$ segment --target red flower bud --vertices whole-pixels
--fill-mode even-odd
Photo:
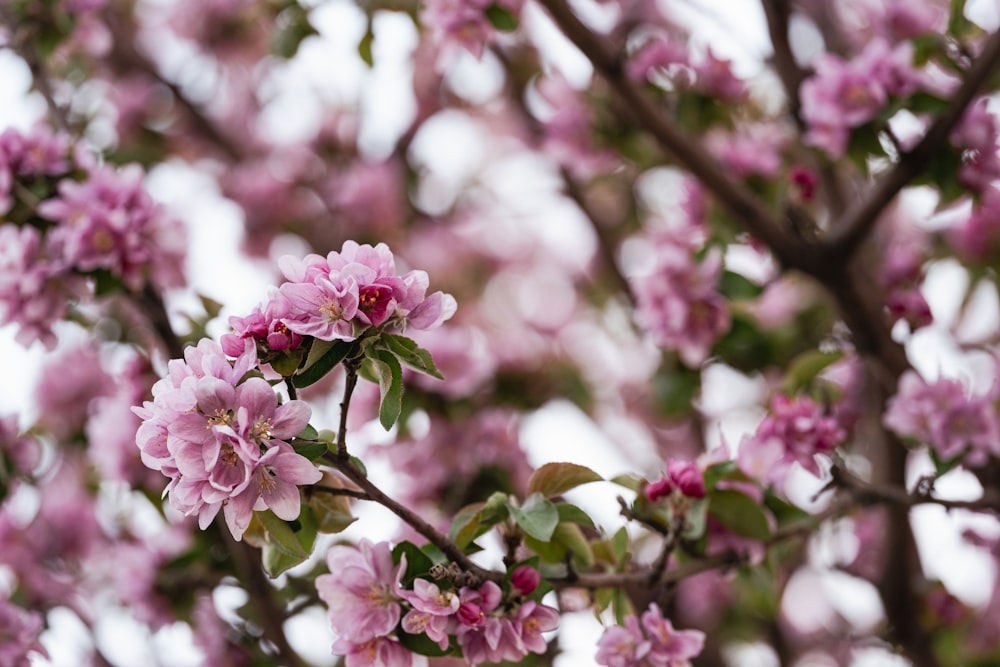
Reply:
[[[673,485],[669,479],[665,477],[657,481],[649,484],[645,487],[644,493],[647,499],[651,502],[655,502],[661,498],[669,495],[672,490]]]
[[[526,595],[531,593],[538,587],[541,578],[539,571],[528,565],[523,565],[516,568],[511,575],[511,585],[521,594]]]

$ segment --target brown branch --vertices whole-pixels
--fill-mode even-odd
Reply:
[[[868,196],[850,208],[836,225],[826,244],[834,256],[845,262],[860,245],[874,226],[878,217],[902,188],[923,172],[936,153],[944,147],[952,130],[959,121],[968,106],[1000,62],[1000,31],[996,31],[987,41],[979,56],[969,69],[967,75],[957,91],[952,95],[947,109],[937,117],[920,142],[911,150],[903,154],[889,173],[882,177]]]
[[[696,177],[746,230],[765,243],[785,266],[806,270],[820,261],[815,248],[789,233],[781,221],[766,208],[760,200],[741,183],[731,178],[721,164],[709,154],[699,142],[691,138],[634,82],[627,77],[622,66],[622,55],[607,44],[606,40],[583,24],[564,0],[540,0],[562,32],[592,61],[596,72],[606,80],[641,126],[647,130],[664,150],[675,158],[680,165]]]
[[[808,73],[798,65],[791,47],[789,36],[789,25],[791,8],[789,0],[761,0],[774,53],[771,63],[781,82],[788,100],[790,114],[800,133],[804,133],[807,129],[801,114],[800,88]],[[819,156],[816,160],[816,166],[821,182],[825,203],[835,217],[842,215],[845,198],[845,188],[838,171]]]
[[[918,488],[913,491],[908,491],[901,487],[869,482],[838,466],[834,466],[831,470],[834,484],[850,493],[859,503],[867,505],[882,504],[891,504],[907,508],[927,504],[934,504],[949,510],[958,509],[1000,513],[1000,494],[991,489],[987,489],[979,500],[956,500],[934,497],[930,491]]]
[[[35,87],[47,103],[49,115],[53,125],[64,131],[69,132],[71,128],[67,109],[57,102],[54,90],[45,64],[36,47],[36,30],[30,22],[19,19],[7,8],[6,3],[0,3],[0,21],[9,26],[12,33],[8,44],[9,48],[23,60],[28,67]]]
[[[285,617],[285,613],[275,595],[275,590],[260,567],[255,550],[245,542],[237,542],[233,540],[228,530],[222,523],[216,522],[221,540],[227,550],[242,583],[246,586],[250,599],[260,612],[259,618],[264,634],[264,638],[273,644],[277,650],[282,664],[288,667],[305,667],[305,664],[288,642],[284,632],[283,624]]]
[[[389,496],[371,481],[346,455],[346,450],[344,456],[337,455],[324,458],[324,461],[330,464],[356,485],[367,495],[366,499],[377,503],[385,507],[437,547],[453,562],[457,564],[464,570],[473,574],[483,580],[490,580],[500,583],[503,579],[503,573],[487,570],[472,562],[464,552],[451,540],[414,512]]]

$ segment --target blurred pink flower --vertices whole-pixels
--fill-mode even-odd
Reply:
[[[317,576],[316,585],[319,596],[326,603],[331,626],[341,640],[334,647],[335,653],[350,647],[346,643],[357,645],[390,635],[399,623],[401,614],[399,581],[405,570],[405,558],[398,566],[393,563],[389,542],[372,543],[363,539],[356,547],[337,545],[330,548],[326,558],[331,573]]]

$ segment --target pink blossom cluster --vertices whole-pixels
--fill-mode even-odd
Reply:
[[[746,97],[745,84],[733,73],[730,61],[717,57],[709,47],[701,56],[693,56],[685,45],[670,37],[658,35],[645,42],[632,56],[626,66],[626,73],[635,81],[658,83],[668,81],[670,86],[680,90],[694,89],[703,94],[728,102],[738,102]]]
[[[660,479],[649,484],[645,487],[644,494],[650,502],[655,502],[664,497],[670,496],[675,490],[683,497],[697,499],[705,497],[704,473],[696,462],[673,459],[668,462],[666,474]]]
[[[636,319],[652,336],[654,343],[667,349],[676,350],[685,364],[691,367],[698,367],[706,360],[716,340],[729,329],[730,321],[726,300],[716,288],[722,272],[723,258],[720,248],[711,248],[699,262],[689,236],[679,233],[661,235],[653,240],[656,254],[655,263],[651,271],[630,279],[637,303]]]
[[[66,315],[68,302],[84,299],[88,292],[85,276],[105,273],[135,291],[151,280],[162,288],[182,283],[183,233],[142,188],[142,170],[135,165],[118,170],[97,164],[81,151],[71,157],[71,142],[65,137],[41,128],[26,135],[11,129],[0,135],[0,210],[10,221],[0,222],[0,324],[17,323],[19,341],[27,345],[38,339],[50,347],[55,341],[51,326]]]
[[[924,263],[929,255],[926,233],[914,225],[904,225],[899,218],[893,218],[891,224],[881,229],[882,263],[879,270],[879,280],[885,292],[886,303],[892,322],[906,321],[912,330],[932,324],[933,315],[921,289],[924,276]]]
[[[38,639],[43,629],[43,618],[40,613],[23,609],[0,597],[0,664],[4,667],[28,667],[33,664],[32,655],[48,658],[48,654]]]
[[[633,615],[626,616],[624,625],[617,625],[607,628],[598,643],[596,663],[610,667],[690,667],[692,659],[698,656],[704,647],[705,634],[698,630],[676,630],[670,620],[664,617],[661,610],[654,602],[639,618]]]
[[[985,189],[973,203],[968,215],[962,217],[946,231],[946,239],[956,252],[969,260],[980,262],[989,260],[1000,247],[1000,188],[992,186]]]
[[[826,415],[822,406],[805,396],[790,397],[779,393],[771,400],[770,411],[752,436],[745,436],[740,444],[737,461],[741,469],[755,479],[779,485],[785,480],[793,464],[797,463],[808,472],[817,477],[822,476],[817,460],[818,455],[828,454],[844,441],[846,433],[835,417]]]
[[[135,436],[144,464],[170,478],[167,488],[171,504],[186,515],[196,515],[203,530],[221,510],[234,539],[241,539],[255,511],[269,509],[284,520],[296,519],[300,511],[299,485],[316,483],[322,474],[309,460],[295,452],[286,441],[302,431],[308,423],[311,411],[304,401],[292,400],[280,405],[274,390],[264,378],[247,374],[256,367],[256,353],[251,341],[234,361],[227,358],[220,345],[206,338],[195,347],[186,348],[184,359],[169,362],[167,375],[152,386],[153,400],[133,409],[143,421]]]
[[[995,113],[990,110],[988,100],[984,98],[969,106],[950,136],[951,144],[962,153],[962,165],[958,174],[959,183],[973,192],[979,194],[991,189],[993,183],[1000,178],[1000,156],[998,142],[1000,138],[1000,123]]]
[[[261,346],[261,352],[283,350],[297,347],[305,335],[328,341],[337,340],[352,341],[371,328],[381,328],[392,331],[435,328],[454,314],[456,306],[453,296],[439,292],[426,295],[429,282],[426,272],[417,269],[398,276],[393,254],[383,242],[375,246],[346,241],[340,252],[332,251],[325,257],[313,253],[301,259],[285,256],[278,261],[286,281],[270,294],[266,302],[245,318],[234,317],[229,321],[235,332],[223,337],[222,346],[230,356],[238,356],[245,340],[253,340]]]
[[[494,6],[507,11],[518,17],[524,4],[524,0],[429,0],[422,5],[421,23],[429,28],[435,42],[441,45],[442,49],[447,55],[457,47],[465,50],[480,59],[486,47],[496,38],[497,30],[491,22],[487,12]]]
[[[9,480],[27,476],[37,467],[41,460],[41,446],[34,437],[19,431],[17,415],[0,415],[0,501],[4,495],[4,485]]]
[[[961,456],[964,462],[972,466],[982,466],[990,459],[1000,455],[1000,423],[997,412],[997,396],[995,388],[980,394],[974,394],[958,379],[940,378],[933,382],[927,382],[911,369],[901,376],[896,393],[888,402],[883,422],[886,427],[901,436],[913,438],[929,445],[942,460],[948,460]]]
[[[914,48],[908,41],[892,46],[881,37],[867,43],[862,51],[849,61],[829,53],[822,55],[815,65],[815,74],[804,82],[801,88],[802,114],[809,128],[806,137],[807,142],[824,150],[837,159],[844,155],[848,146],[851,130],[875,119],[887,106],[891,98],[908,96],[917,90],[921,82],[920,77],[914,67]]]
[[[535,589],[539,580],[537,571],[523,566],[512,572],[512,591],[508,596],[495,582],[487,581],[476,587],[464,586],[457,588],[420,578],[414,579],[412,588],[404,588],[400,582],[406,570],[405,556],[395,565],[389,543],[363,540],[356,547],[340,545],[331,548],[327,557],[330,573],[317,577],[316,584],[320,598],[327,604],[330,623],[337,638],[333,645],[333,654],[345,656],[346,667],[406,667],[427,665],[426,658],[411,652],[400,642],[399,634],[424,635],[444,650],[455,643],[468,663],[474,665],[486,662],[519,661],[530,653],[542,654],[547,650],[543,633],[555,629],[558,622],[558,611],[522,597]]]

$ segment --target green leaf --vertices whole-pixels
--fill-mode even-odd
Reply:
[[[573,488],[583,484],[604,480],[601,476],[585,466],[564,462],[545,463],[533,472],[528,482],[527,495],[538,493],[546,497],[558,496]]]
[[[400,643],[411,652],[430,657],[439,657],[456,654],[451,649],[450,645],[442,650],[439,645],[425,634],[416,635],[407,633],[400,628],[396,629],[396,635]]]
[[[269,361],[272,369],[283,377],[289,377],[293,375],[298,368],[302,360],[302,356],[301,351],[286,351],[278,354]]]
[[[623,525],[614,535],[611,540],[611,545],[614,551],[614,554],[619,564],[623,564],[627,563],[629,554],[628,555],[629,538],[627,530]]]
[[[266,541],[263,547],[263,567],[268,576],[274,578],[291,568],[305,561],[312,552],[317,533],[316,521],[308,506],[304,506],[300,512],[299,518],[294,522],[287,522],[279,518],[269,510],[257,513],[265,532]]]
[[[503,7],[497,4],[491,4],[485,11],[485,15],[493,27],[502,32],[510,32],[515,31],[518,27],[518,20],[515,14]]]
[[[326,442],[308,441],[301,441],[296,438],[291,441],[291,445],[296,453],[312,461],[315,461],[324,455],[328,450],[328,445]]]
[[[713,464],[707,467],[704,474],[704,482],[707,493],[714,490],[719,481],[730,478],[734,473],[738,473],[739,469],[736,461],[724,461],[722,462]]]
[[[373,67],[374,63],[372,50],[374,38],[374,34],[371,23],[369,22],[367,30],[360,41],[357,48],[358,53],[363,62],[369,67]]]
[[[383,347],[394,354],[402,363],[417,371],[439,379],[444,379],[435,365],[430,352],[422,348],[412,339],[399,335],[384,333],[380,337],[380,341]]]
[[[682,536],[685,540],[698,541],[706,532],[708,503],[703,499],[695,501],[691,504],[685,516],[686,525]]]
[[[358,348],[355,342],[348,342],[339,340],[331,341],[314,340],[304,367],[292,376],[292,382],[295,387],[302,388],[309,386],[319,381],[338,364],[346,358],[355,354]]]
[[[452,521],[449,532],[449,537],[460,549],[464,549],[481,533],[477,533],[480,522],[481,511],[486,503],[474,503],[464,507],[458,511]]]
[[[380,405],[379,414],[380,422],[387,431],[391,429],[400,416],[402,405],[402,369],[398,359],[394,354],[385,350],[375,349],[373,359],[378,373],[380,393]]]
[[[554,531],[551,542],[563,545],[572,554],[571,561],[575,569],[586,570],[593,566],[595,559],[593,551],[580,526],[574,523],[560,523]]]
[[[759,285],[751,281],[741,274],[729,270],[725,270],[720,277],[718,284],[719,291],[730,300],[746,300],[753,299],[761,295],[763,288]]]
[[[621,474],[610,479],[609,481],[632,491],[638,492],[640,482],[640,478],[634,475],[628,474]]]
[[[404,585],[409,585],[413,579],[424,576],[429,572],[433,565],[432,559],[423,551],[415,545],[409,542],[405,541],[398,544],[392,551],[393,562],[398,565],[405,554],[406,560],[406,570],[402,581]]]
[[[553,503],[547,500],[539,493],[532,493],[521,507],[509,506],[510,513],[514,520],[526,534],[540,541],[545,542],[549,541],[559,521],[558,511]]]
[[[840,352],[822,352],[818,350],[810,350],[800,355],[794,359],[788,369],[782,388],[782,393],[793,394],[807,386],[825,369],[843,358],[844,354]]]
[[[350,499],[346,496],[332,494],[321,491],[312,490],[306,492],[307,499],[306,503],[312,511],[317,523],[317,532],[331,534],[340,533],[357,520],[351,513]],[[343,483],[335,476],[329,472],[324,472],[323,477],[317,485],[337,489],[344,488]]]
[[[572,523],[581,525],[592,529],[596,527],[591,517],[583,510],[577,506],[569,503],[559,503],[555,505],[558,512],[560,523]]]
[[[745,494],[729,489],[716,489],[709,497],[708,514],[725,528],[734,533],[743,537],[759,540],[767,540],[771,534],[771,529],[763,508],[760,504]]]
[[[312,424],[307,424],[305,428],[299,433],[295,437],[299,439],[303,439],[310,440],[319,438],[319,433],[316,428],[311,425]]]

